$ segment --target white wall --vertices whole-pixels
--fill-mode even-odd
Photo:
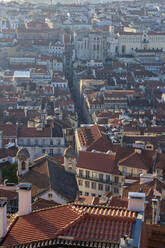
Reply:
[[[46,192],[39,197],[46,200],[52,200],[57,203],[62,204],[66,204],[67,202],[67,200],[63,198],[58,194],[54,191],[52,190],[50,190]],[[52,194],[52,197],[49,197],[49,194]]]

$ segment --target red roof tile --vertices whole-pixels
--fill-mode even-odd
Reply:
[[[0,124],[0,131],[3,131],[3,135],[9,137],[11,136],[16,137],[16,125],[10,125],[4,124]]]
[[[91,241],[89,240],[110,241],[115,241],[119,242],[120,238],[124,235],[132,236],[131,235],[133,224],[136,220],[136,216],[135,212],[129,211],[125,209],[119,208],[111,208],[99,206],[81,205],[72,204],[74,205],[67,205],[36,211],[28,215],[15,218],[15,221],[10,228],[2,244],[3,246],[16,245],[37,241],[54,239],[58,237],[63,238],[72,237],[72,240]]]
[[[25,127],[20,127],[18,132],[18,136],[21,137],[51,137],[51,129],[49,128],[45,128],[41,130],[36,129],[38,128],[29,127],[31,128]]]
[[[47,209],[34,212],[28,215],[23,216],[19,217],[15,220],[15,222],[7,234],[5,239],[3,243],[3,246],[15,245],[35,241],[55,238],[56,232],[78,218],[81,214],[81,212],[76,211],[72,208],[68,206],[62,206],[58,207],[54,207],[51,209]]]
[[[128,206],[128,200],[124,200],[116,196],[112,196],[109,202],[109,206],[114,207],[118,207],[127,208]]]
[[[0,190],[0,197],[7,197],[9,201],[10,200],[17,198],[18,194],[17,192],[13,190],[1,189]]]
[[[165,246],[165,228],[164,226],[152,225],[147,224],[143,223],[142,227],[142,231],[141,240],[140,248],[164,248]]]
[[[119,161],[118,164],[119,166],[123,166],[135,168],[148,170],[149,168],[149,166],[144,159],[144,158],[140,153],[139,155],[136,151],[134,152],[128,156]]]
[[[120,218],[115,218],[110,216],[106,216],[92,215],[86,214],[82,216],[77,220],[77,221],[66,227],[61,231],[58,234],[61,236],[66,236],[73,237],[73,239],[84,240],[88,241],[89,240],[116,241],[120,241],[120,238],[125,235],[131,236],[132,226],[135,221],[135,220],[128,219],[124,220]]]
[[[102,133],[105,131],[103,127],[95,125],[94,126],[82,128],[78,129],[78,135],[80,142],[82,146],[86,146],[88,151],[92,151],[94,149],[98,151],[107,152],[110,148],[111,147],[110,142],[105,134]]]
[[[92,152],[80,151],[78,160],[77,165],[78,168],[80,168],[92,170],[109,173],[112,174],[118,174],[120,173],[117,166],[116,166],[114,162],[115,160],[115,155],[96,152]]]

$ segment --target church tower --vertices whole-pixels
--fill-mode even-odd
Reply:
[[[22,148],[19,149],[16,156],[18,163],[18,176],[22,176],[23,175],[29,171],[29,163],[30,155],[27,149],[22,147]]]

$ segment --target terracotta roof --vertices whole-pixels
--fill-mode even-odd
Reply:
[[[1,148],[0,151],[0,159],[6,158],[9,157],[16,157],[17,149],[18,148],[12,149]]]
[[[11,200],[17,198],[18,194],[17,192],[13,190],[1,189],[0,190],[0,197],[7,197],[8,200]]]
[[[31,213],[31,214],[19,217],[15,220],[15,222],[7,234],[5,239],[3,243],[3,246],[12,246],[24,243],[26,243],[34,241],[42,240],[55,238],[56,232],[67,225],[74,221],[79,217],[80,217],[82,213],[77,211],[68,206],[62,206],[58,207],[55,207],[34,212]]]
[[[82,146],[86,146],[87,147],[87,151],[92,151],[93,149],[98,151],[107,152],[110,148],[111,147],[110,142],[106,135],[102,133],[106,130],[104,128],[100,126],[95,125],[90,127],[80,128],[78,130],[78,134],[79,140]]]
[[[121,160],[118,162],[118,166],[124,166],[133,168],[144,169],[148,171],[148,170],[150,167],[150,165],[145,162],[147,161],[145,161],[143,156],[135,151],[136,152],[134,152]]]
[[[3,131],[3,135],[9,137],[11,136],[16,137],[16,125],[10,125],[4,124],[0,124],[0,131]]]
[[[124,199],[128,199],[128,193],[131,192],[140,192],[140,191],[145,193],[146,194],[146,198],[148,194],[151,187],[151,183],[146,183],[140,184],[140,182],[136,182],[132,184],[128,186],[129,187],[123,189],[123,197]]]
[[[141,243],[140,248],[164,248],[165,246],[165,228],[164,226],[152,225],[147,224],[143,223],[142,228]]]
[[[19,127],[18,132],[18,136],[21,137],[51,137],[51,129],[49,128],[45,128],[41,130],[37,130],[37,128],[29,127],[31,128],[25,127]]]
[[[61,236],[66,236],[73,237],[73,239],[84,240],[88,241],[88,240],[113,241],[120,241],[120,238],[125,235],[131,236],[132,229],[133,223],[136,221],[133,219],[129,219],[123,220],[123,219],[119,217],[115,219],[114,217],[101,215],[84,214],[84,215],[80,217],[77,221],[65,227],[64,230],[61,230],[57,233]]]
[[[133,225],[136,221],[136,213],[124,209],[118,208],[107,208],[96,206],[98,207],[79,205],[65,205],[36,211],[28,215],[22,216],[16,218],[14,223],[10,228],[2,244],[4,246],[11,246],[23,244],[28,243],[32,245],[40,241],[45,242],[49,240],[56,243],[55,238],[64,239],[67,237],[71,237],[70,241],[70,245],[75,241],[91,242],[96,242],[96,246],[100,242],[109,243],[109,247],[115,247],[110,245],[111,242],[118,242],[114,244],[119,244],[120,238],[125,235],[131,236]]]
[[[127,208],[128,206],[128,200],[124,200],[116,196],[112,196],[110,200],[109,199],[109,204],[108,205],[112,207],[118,207]]]
[[[115,155],[96,152],[92,152],[80,151],[78,160],[77,165],[78,168],[80,168],[92,170],[108,173],[113,174],[118,174],[120,173],[117,166],[116,166],[114,162],[115,160]]]
[[[43,209],[55,206],[57,206],[61,205],[51,200],[46,200],[41,198],[40,197],[37,201],[33,202],[32,207],[33,210],[36,210]]]

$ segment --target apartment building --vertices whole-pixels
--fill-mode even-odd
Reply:
[[[116,195],[120,195],[121,194],[120,190],[122,185],[124,181],[124,178],[118,169],[118,168],[115,164],[115,154],[103,153],[93,150],[92,152],[82,151],[80,151],[79,156],[77,163],[77,178],[79,189],[79,191],[80,195],[89,196],[101,196],[108,192],[110,192]]]

